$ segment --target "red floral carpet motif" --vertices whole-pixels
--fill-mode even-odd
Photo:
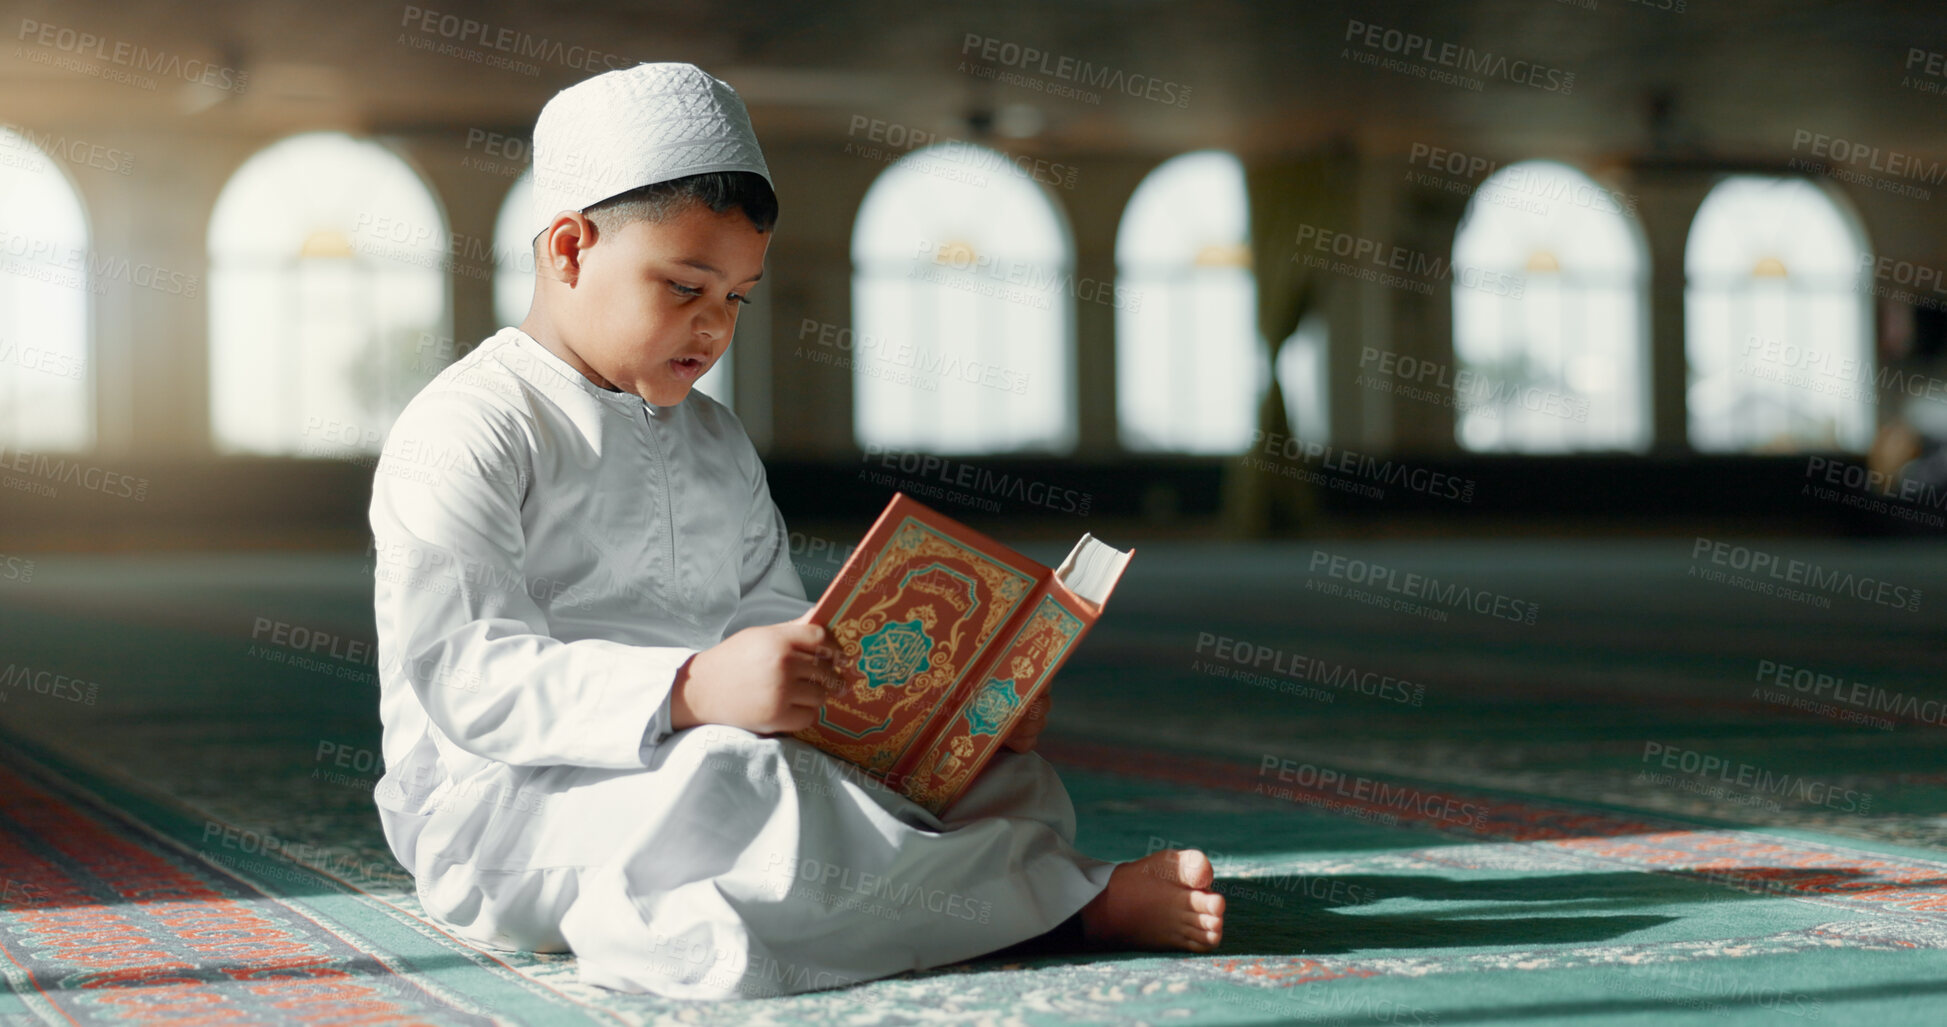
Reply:
[[[74,805],[6,767],[0,769],[0,973],[11,993],[42,1021],[81,1024],[137,1021],[159,1024],[282,1023],[303,1024],[486,1023],[487,1019],[461,1011],[313,920],[175,847]]]

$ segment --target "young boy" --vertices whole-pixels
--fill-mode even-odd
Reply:
[[[688,64],[647,64],[601,75],[560,92],[543,110],[534,134],[537,280],[530,314],[448,367],[410,402],[391,430],[375,475],[371,505],[386,774],[374,793],[390,848],[413,875],[426,912],[457,935],[489,947],[574,952],[586,982],[693,999],[790,994],[960,961],[1020,943],[1208,951],[1220,940],[1223,905],[1202,852],[1169,850],[1118,865],[1076,851],[1074,807],[1049,763],[1031,752],[1042,718],[1027,723],[941,818],[786,733],[808,726],[836,672],[829,634],[802,619],[810,609],[758,456],[735,415],[691,386],[730,345],[738,308],[760,279],[778,207],[743,104],[728,86]]]

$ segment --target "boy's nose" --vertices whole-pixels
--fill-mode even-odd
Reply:
[[[724,310],[710,309],[699,313],[695,326],[698,333],[713,339],[721,339],[727,332],[732,322],[732,315]]]

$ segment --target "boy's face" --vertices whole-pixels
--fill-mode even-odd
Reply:
[[[551,320],[560,337],[583,363],[610,386],[632,392],[661,407],[681,403],[696,380],[713,366],[729,346],[744,297],[761,276],[771,234],[758,231],[739,209],[719,214],[694,201],[663,221],[635,220],[605,233],[589,225],[594,240],[568,244],[577,262],[571,287],[559,292],[563,305]],[[558,244],[542,256],[552,261],[562,249]]]

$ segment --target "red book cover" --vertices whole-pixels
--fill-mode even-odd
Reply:
[[[817,723],[793,736],[864,769],[938,815],[965,789],[1098,617],[1102,606],[1072,591],[1059,574],[1078,582],[1084,568],[1103,602],[1133,550],[1118,552],[1085,534],[1059,573],[905,495],[897,492],[804,620],[826,626],[839,650],[836,662],[845,686],[823,704]]]

